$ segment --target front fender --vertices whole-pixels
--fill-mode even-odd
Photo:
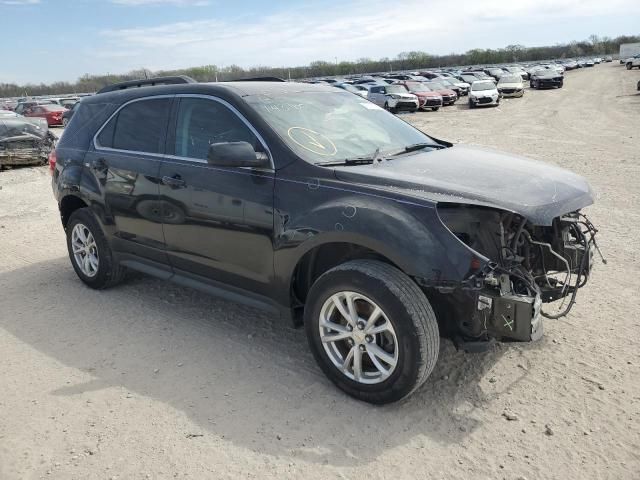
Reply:
[[[282,282],[278,291],[287,292],[296,267],[305,254],[316,247],[330,243],[347,243],[365,247],[386,258],[410,276],[420,277],[425,285],[444,285],[461,282],[468,276],[474,253],[461,243],[440,221],[434,203],[419,203],[415,200],[369,190],[354,190],[353,185],[340,189],[335,182],[325,182],[314,184],[294,182],[279,190],[277,185],[275,225],[275,271],[277,281]]]

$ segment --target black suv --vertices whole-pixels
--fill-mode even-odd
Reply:
[[[51,157],[53,184],[73,268],[83,282],[94,289],[113,286],[129,268],[275,312],[305,326],[310,347],[321,368],[336,385],[354,397],[373,403],[393,402],[411,393],[427,379],[438,358],[440,336],[449,338],[466,351],[480,350],[497,339],[532,341],[542,336],[542,315],[556,317],[567,312],[591,271],[595,228],[578,210],[592,203],[592,192],[584,179],[563,169],[485,149],[457,146],[430,137],[366,100],[330,86],[259,81],[200,84],[186,78],[155,79],[112,86],[81,102]],[[569,297],[560,309],[542,313],[541,303]]]

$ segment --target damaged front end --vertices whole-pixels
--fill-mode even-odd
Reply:
[[[584,215],[577,211],[556,217],[550,226],[536,226],[518,214],[484,207],[442,204],[437,208],[441,220],[451,233],[477,254],[461,287],[446,291],[442,289],[437,294],[437,310],[447,310],[448,323],[453,337],[463,344],[497,338],[521,341],[531,341],[542,337],[542,317],[558,318],[567,314],[575,303],[577,291],[587,283],[593,266],[594,252],[600,253],[595,240],[597,230]],[[553,308],[545,309],[542,304],[558,302]]]
[[[49,153],[55,145],[56,137],[50,132],[44,119],[16,118],[0,119],[0,169],[8,166],[33,165],[46,164]]]

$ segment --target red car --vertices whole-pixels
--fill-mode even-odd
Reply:
[[[440,83],[436,80],[425,83],[432,90],[440,94],[443,98],[443,105],[453,105],[457,101],[458,97],[455,91],[450,89],[442,83]]]
[[[402,85],[411,93],[418,97],[420,108],[427,109],[429,108],[436,112],[443,104],[443,97],[439,93],[434,91],[422,82],[416,81],[402,81],[397,83]]]
[[[24,117],[36,117],[45,118],[49,126],[58,125],[63,125],[63,113],[68,109],[56,104],[47,104],[43,105],[35,105],[24,112]]]

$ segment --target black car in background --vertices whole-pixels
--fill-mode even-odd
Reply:
[[[52,185],[66,236],[70,262],[82,282],[96,290],[117,284],[129,268],[273,312],[305,326],[309,346],[320,367],[337,386],[360,400],[383,404],[404,398],[426,381],[436,364],[441,335],[453,339],[461,349],[478,351],[498,339],[533,341],[543,336],[542,316],[556,317],[570,310],[577,291],[589,279],[595,230],[580,210],[593,202],[592,190],[583,178],[557,167],[483,148],[460,146],[432,138],[371,102],[331,86],[257,81],[199,84],[185,77],[120,83],[81,101],[50,158]],[[571,296],[554,316],[544,311],[541,304]]]
[[[554,88],[562,88],[564,79],[562,75],[555,71],[546,69],[542,69],[536,71],[531,74],[530,79],[530,87],[535,89]]]

